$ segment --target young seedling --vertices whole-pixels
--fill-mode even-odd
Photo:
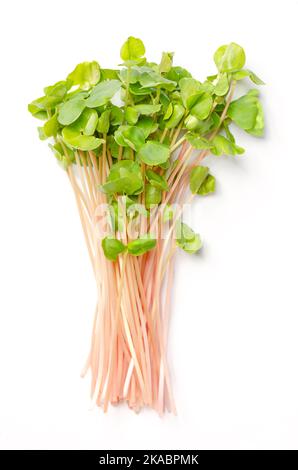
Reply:
[[[145,47],[140,39],[129,37],[120,50],[122,65],[114,69],[102,68],[96,61],[79,63],[65,79],[45,88],[42,96],[28,105],[32,116],[44,121],[38,129],[40,139],[51,139],[50,147],[55,157],[66,173],[74,192],[89,254],[97,283],[98,296],[93,326],[90,351],[83,373],[91,370],[91,388],[92,402],[107,411],[109,405],[126,401],[133,410],[138,411],[144,406],[154,407],[160,415],[166,410],[176,412],[166,354],[170,300],[173,278],[173,261],[177,246],[189,254],[197,253],[202,245],[201,238],[182,220],[184,204],[215,191],[216,179],[202,163],[207,156],[241,155],[245,150],[237,145],[230,128],[234,125],[253,136],[262,136],[264,128],[264,116],[257,89],[253,88],[238,99],[233,99],[237,82],[249,78],[256,86],[264,83],[252,72],[244,68],[246,59],[243,47],[233,43],[219,47],[213,57],[218,71],[203,81],[196,80],[185,68],[173,64],[173,53],[163,53],[159,63],[150,62],[145,57]]]

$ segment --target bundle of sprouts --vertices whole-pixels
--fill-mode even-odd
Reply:
[[[129,37],[121,49],[122,64],[116,69],[101,68],[97,61],[79,63],[66,79],[44,89],[44,95],[29,104],[29,110],[34,117],[46,121],[38,129],[40,138],[53,140],[49,145],[59,163],[64,169],[74,193],[97,286],[97,298],[92,333],[90,351],[82,375],[91,372],[91,401],[107,411],[108,405],[126,401],[133,410],[138,411],[144,406],[153,407],[160,415],[166,410],[176,413],[167,358],[167,338],[170,313],[170,300],[173,281],[174,256],[178,247],[191,255],[201,249],[201,238],[183,220],[183,206],[195,199],[215,192],[215,178],[203,162],[207,156],[241,155],[245,150],[238,146],[230,129],[231,122],[253,136],[261,136],[264,128],[263,112],[255,87],[236,100],[234,95],[237,82],[247,78],[257,85],[263,83],[254,73],[244,68],[245,54],[243,48],[234,43],[220,47],[213,56],[218,72],[203,81],[196,80],[185,68],[173,65],[173,53],[163,53],[159,63],[149,62],[145,57],[145,47],[140,39]]]

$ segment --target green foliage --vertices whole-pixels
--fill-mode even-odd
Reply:
[[[200,82],[192,78],[187,77],[180,79],[179,83],[182,101],[184,105],[187,109],[189,109],[193,106],[197,99],[197,95],[202,91]]]
[[[169,188],[166,179],[161,175],[150,169],[147,169],[146,172],[146,178],[151,185],[163,191],[167,191]]]
[[[165,205],[163,212],[163,222],[165,223],[169,221],[173,220],[174,215],[174,211],[171,205],[167,204]]]
[[[129,253],[135,256],[140,256],[154,248],[156,245],[156,240],[150,233],[128,243],[127,248]]]
[[[83,98],[81,99],[74,99],[67,101],[60,107],[58,115],[58,119],[59,123],[65,126],[72,124],[72,123],[78,119],[85,108],[86,106],[86,102]]]
[[[166,76],[167,79],[174,81],[178,83],[182,78],[187,78],[191,77],[191,74],[184,68],[177,66],[173,66],[169,71]]]
[[[125,147],[129,147],[136,151],[139,151],[145,143],[145,137],[143,131],[139,127],[126,125],[127,126],[120,126],[115,133],[115,139],[117,143],[121,146]]]
[[[196,98],[194,104],[191,109],[191,115],[195,117],[199,120],[203,120],[207,118],[212,108],[213,102],[212,97],[209,93],[203,92],[198,94],[197,93]]]
[[[32,116],[42,121],[38,128],[40,140],[50,139],[50,147],[58,163],[66,170],[80,162],[92,166],[98,163],[97,184],[103,193],[100,198],[106,200],[111,213],[110,224],[114,231],[125,228],[126,218],[117,212],[119,195],[125,200],[127,217],[138,222],[139,213],[147,218],[149,208],[159,206],[166,197],[172,205],[167,204],[159,219],[175,224],[173,208],[176,196],[189,179],[191,193],[203,196],[214,192],[216,183],[208,168],[199,164],[207,154],[236,156],[243,154],[244,149],[237,145],[229,127],[234,124],[253,136],[262,136],[264,129],[264,114],[256,89],[249,90],[241,97],[233,100],[234,88],[240,80],[245,80],[244,85],[263,85],[263,81],[252,71],[244,67],[246,59],[244,49],[234,42],[218,48],[214,55],[217,73],[197,81],[186,68],[173,64],[173,52],[163,52],[160,62],[148,62],[145,57],[145,46],[140,39],[130,36],[123,45],[120,53],[123,63],[117,68],[101,68],[96,61],[80,63],[62,80],[44,88],[44,94],[27,105]],[[128,247],[114,237],[106,237],[101,245],[107,258],[115,261],[118,255],[127,251],[138,256],[155,247],[156,240],[149,235],[127,243]],[[201,238],[185,224],[179,222],[174,228],[181,232],[177,239],[177,245],[191,254],[201,248]],[[89,167],[89,178],[95,176]],[[139,203],[146,203],[140,210]],[[175,189],[169,194],[178,179]]]
[[[67,154],[66,156],[65,154],[62,145],[58,142],[53,145],[52,144],[48,144],[52,151],[60,166],[65,170],[67,169],[69,165],[73,164],[75,162],[75,158],[74,154],[72,150],[68,149]]]
[[[122,160],[112,165],[106,183],[101,186],[102,191],[106,193],[111,195],[116,193],[130,195],[138,194],[143,191],[143,180],[141,170],[139,164],[131,160]]]
[[[93,109],[86,108],[83,112],[80,117],[76,123],[76,126],[80,128],[84,135],[91,136],[93,135],[97,127],[98,121],[98,116],[97,112]]]
[[[145,189],[145,205],[148,210],[152,206],[158,205],[161,201],[162,197],[162,190],[159,188],[151,184],[146,184]]]
[[[130,125],[133,125],[137,123],[138,117],[138,111],[133,107],[128,106],[125,110],[124,114],[126,122]]]
[[[154,122],[153,118],[152,118],[148,116],[141,116],[138,120],[136,126],[141,129],[144,135],[144,136],[146,140],[149,136],[151,134],[157,130],[158,128],[158,124]]]
[[[190,188],[192,193],[194,194],[198,193],[198,192],[200,188],[207,176],[209,171],[209,168],[204,166],[198,166],[193,168],[190,174]]]
[[[71,81],[73,85],[78,85],[81,89],[88,90],[92,86],[96,85],[99,82],[101,74],[100,73],[100,68],[99,64],[95,61],[91,62],[85,62],[78,64],[72,72],[68,75],[67,79]]]
[[[166,162],[170,155],[170,150],[169,146],[160,143],[155,141],[148,141],[140,147],[138,154],[138,158],[146,164],[150,166],[156,166]]]
[[[177,222],[176,227],[176,242],[178,246],[186,252],[190,254],[196,253],[202,246],[202,242],[200,236],[193,231],[187,224],[181,222]]]
[[[138,112],[137,113],[144,115],[151,115],[159,112],[161,108],[161,105],[159,104],[155,105],[147,104],[138,104],[140,105],[135,105],[134,109]]]
[[[175,54],[167,52],[163,52],[161,61],[159,67],[159,72],[161,73],[165,73],[170,72],[171,68],[172,68],[173,56]]]
[[[86,101],[86,106],[91,108],[95,108],[107,104],[120,89],[122,83],[118,80],[108,80],[101,82],[93,88],[89,96]]]
[[[221,73],[223,74],[219,74],[218,78],[217,78],[214,90],[215,95],[219,96],[223,96],[228,92],[229,86],[229,81],[227,73]]]
[[[231,103],[228,109],[227,115],[241,128],[252,135],[259,136],[263,135],[264,125],[264,115],[263,111],[262,106],[258,98],[258,94],[257,90],[250,90],[247,94],[236,100]]]
[[[71,125],[73,126],[68,126],[63,128],[62,133],[62,137],[65,143],[71,147],[77,149],[85,150],[86,151],[93,150],[100,146],[104,141],[103,139],[97,138],[93,136],[84,135],[75,125]]]
[[[103,112],[100,116],[99,116],[96,129],[97,129],[98,132],[102,134],[107,134],[109,130],[110,126],[110,121],[111,111],[112,110],[108,109],[104,111]]]
[[[242,47],[237,44],[233,42],[228,45],[224,45],[218,48],[214,55],[214,61],[220,73],[221,72],[232,72],[243,68],[246,60],[245,53]]]
[[[165,121],[166,119],[166,126],[169,130],[170,129],[177,127],[182,119],[184,115],[185,111],[185,109],[181,104],[177,103],[173,105],[170,103],[171,108],[168,110],[172,112],[167,114],[166,114],[164,118]],[[170,115],[168,119],[168,114],[170,114]]]
[[[216,135],[218,136],[215,136],[212,142],[213,146],[211,150],[213,154],[218,156],[223,155],[234,155],[243,154],[245,150],[242,148],[238,146],[232,141],[221,135]]]
[[[143,43],[140,39],[130,36],[126,41],[121,48],[120,55],[122,60],[125,61],[132,61],[137,60],[144,56],[145,52],[145,48]]]
[[[125,246],[122,242],[115,238],[111,237],[105,237],[102,241],[102,247],[106,258],[112,261],[116,261],[119,254],[120,254],[127,250]]]
[[[187,141],[191,144],[193,148],[202,150],[205,149],[211,149],[212,147],[212,143],[208,140],[205,138],[189,133],[187,133],[186,136],[185,135]]]
[[[232,75],[234,80],[241,80],[245,78],[246,77],[250,78],[250,79],[254,84],[259,85],[265,85],[265,83],[253,72],[249,70],[241,70],[234,72]]]
[[[216,181],[214,176],[210,174],[209,173],[201,185],[199,189],[197,194],[204,196],[209,194],[215,192],[216,186]]]
[[[56,137],[59,129],[59,125],[56,114],[54,114],[50,119],[46,121],[43,127],[43,131],[46,138],[52,137]]]

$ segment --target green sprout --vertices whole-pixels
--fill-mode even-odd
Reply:
[[[205,79],[193,77],[190,71],[174,64],[174,53],[163,52],[158,62],[147,60],[145,47],[141,39],[130,36],[123,45],[120,52],[121,64],[113,69],[103,68],[95,61],[79,63],[63,80],[44,88],[43,95],[30,103],[27,110],[40,122],[38,133],[41,140],[47,140],[55,158],[65,171],[74,191],[89,254],[97,283],[99,297],[89,361],[93,376],[93,402],[102,405],[106,411],[108,403],[127,399],[134,410],[145,404],[152,406],[162,413],[167,399],[167,407],[176,411],[170,388],[165,353],[167,306],[171,288],[171,266],[177,247],[189,254],[197,253],[202,247],[201,237],[183,221],[183,205],[197,198],[215,193],[217,181],[208,167],[223,155],[238,159],[245,151],[235,140],[234,133],[235,129],[260,138],[264,132],[264,113],[256,86],[265,84],[255,73],[245,67],[247,59],[243,48],[234,42],[220,47],[214,53],[214,73]],[[234,94],[240,81],[246,91],[242,96]],[[162,294],[167,279],[164,304]],[[201,164],[207,157],[209,161],[208,166]]]

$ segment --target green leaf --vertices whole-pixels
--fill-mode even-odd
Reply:
[[[88,97],[89,96],[89,92],[87,91],[83,91],[79,88],[71,92],[66,95],[65,100],[68,101],[80,99],[84,99]]]
[[[45,120],[49,117],[48,116],[47,112],[44,108],[42,104],[41,106],[39,102],[40,99],[37,99],[28,105],[28,111],[30,112],[32,116],[38,119]]]
[[[151,185],[163,191],[167,191],[169,188],[166,179],[162,176],[150,169],[147,169],[146,172],[146,178]]]
[[[139,164],[131,160],[122,160],[112,165],[111,169],[105,184],[101,186],[101,190],[106,193],[111,195],[117,193],[131,195],[138,194],[143,191],[144,185],[141,170]]]
[[[162,58],[159,67],[159,72],[162,73],[166,73],[170,71],[172,66],[173,57],[174,53],[167,52],[163,52],[162,54]]]
[[[119,77],[119,71],[115,69],[102,69],[101,67],[100,72],[100,80],[103,81],[107,80],[118,79]]]
[[[187,109],[190,109],[193,104],[194,104],[196,100],[197,94],[201,92],[201,86],[200,82],[192,78],[191,78],[185,77],[187,78],[182,78],[179,82],[179,84],[181,92],[182,101],[184,105]]]
[[[223,96],[228,92],[229,88],[229,81],[226,73],[222,73],[224,74],[220,74],[217,81],[214,89],[214,93],[218,96]]]
[[[181,222],[177,222],[176,227],[176,244],[186,252],[190,254],[196,253],[202,246],[202,242],[200,236],[193,231],[187,224]]]
[[[99,64],[95,61],[91,62],[83,62],[77,65],[73,71],[68,75],[67,79],[72,81],[73,85],[79,85],[80,88],[88,90],[92,86],[96,85],[100,79],[100,68]]]
[[[114,138],[114,136],[108,135],[107,138],[107,142],[108,148],[110,151],[113,158],[117,158],[118,160],[119,153],[119,149],[120,147],[116,142]]]
[[[257,102],[257,98],[254,93],[248,92],[247,94],[236,100],[231,103],[228,109],[227,114],[237,125],[243,129],[247,130],[253,128],[255,124],[258,111]]]
[[[127,247],[129,253],[135,256],[140,256],[154,248],[156,245],[156,240],[152,235],[148,234],[139,238],[128,243]]]
[[[257,114],[254,127],[245,131],[249,133],[250,134],[256,136],[262,136],[264,131],[264,114],[262,106],[259,100],[258,99],[256,103],[257,109]]]
[[[130,36],[126,41],[121,48],[120,55],[122,60],[126,61],[129,60],[136,60],[144,56],[145,52],[145,47],[143,43],[140,39]]]
[[[96,128],[99,133],[106,134],[108,133],[110,125],[110,118],[111,110],[105,110],[100,116],[98,119],[97,126],[97,128]]]
[[[175,66],[170,69],[170,70],[165,77],[172,81],[179,83],[179,81],[183,78],[190,78],[191,76],[190,72],[189,72],[185,69],[179,66]]]
[[[108,219],[110,226],[113,231],[113,232],[118,231],[122,231],[124,227],[125,220],[124,215],[122,210],[119,211],[119,205],[117,201],[112,201],[112,202],[109,206],[109,216],[108,214],[109,219]]]
[[[142,73],[139,78],[139,81],[143,88],[158,87],[166,89],[170,91],[174,90],[176,87],[176,82],[169,80],[160,74],[154,71],[155,70],[150,70],[150,71]]]
[[[56,137],[59,128],[59,124],[57,120],[57,115],[55,114],[44,124],[43,128],[44,134],[47,138],[50,137]]]
[[[219,119],[215,112],[213,112],[208,118],[204,120],[200,120],[195,117],[196,116],[189,115],[185,120],[185,126],[187,129],[196,133],[200,136],[206,134],[217,127],[219,120]]]
[[[141,128],[136,126],[120,126],[117,130],[114,135],[116,141],[120,146],[129,147],[136,151],[138,151],[144,145],[145,141],[145,137],[143,132]]]
[[[202,137],[187,133],[185,137],[188,142],[196,149],[210,149],[212,148],[212,144],[206,139]]]
[[[98,118],[97,111],[90,109],[85,109],[81,115],[74,123],[69,126],[64,127],[62,131],[62,135],[63,139],[67,145],[77,149],[86,150],[86,151],[93,150],[97,148],[103,143],[104,143],[104,139],[100,139],[93,136],[96,129]]]
[[[249,76],[249,71],[244,69],[243,70],[239,70],[232,73],[232,78],[237,81],[241,80]]]
[[[171,116],[170,117],[166,122],[166,128],[171,129],[177,127],[183,117],[185,112],[185,108],[180,104],[174,104]],[[166,119],[166,117],[163,118]]]
[[[233,79],[236,80],[242,80],[243,78],[248,77],[252,80],[251,81],[257,85],[265,85],[265,83],[253,72],[249,70],[238,70],[240,71],[235,71],[233,74]]]
[[[132,66],[133,67],[126,68],[122,68],[119,72],[119,77],[122,82],[125,86],[128,82],[134,89],[133,85],[137,85],[141,72],[147,70],[151,71],[151,69],[147,67],[145,69],[144,67]]]
[[[221,72],[232,72],[243,68],[246,59],[244,51],[242,47],[237,44],[233,42],[228,45],[224,45],[218,48],[214,55],[214,61],[220,73]]]
[[[213,102],[211,95],[205,92],[198,95],[195,104],[192,106],[191,111],[191,115],[195,116],[197,119],[201,120],[205,120],[208,116],[209,115],[212,108]]]
[[[249,73],[249,77],[253,83],[255,83],[257,85],[265,85],[265,84],[254,72],[250,71],[248,71]]]
[[[232,133],[229,128],[229,123],[228,125],[227,121],[224,121],[223,125],[227,138],[230,142],[235,143],[235,138],[233,134]]]
[[[131,219],[138,216],[138,215],[142,215],[146,217],[148,217],[148,212],[142,204],[136,203],[134,203],[133,200],[131,204],[127,204],[127,214]]]
[[[147,116],[141,116],[138,121],[136,125],[138,127],[141,129],[144,135],[145,139],[147,139],[149,135],[157,130],[158,126],[158,125],[151,117]]]
[[[69,148],[67,152],[68,155],[66,156],[60,143],[55,143],[54,145],[50,144],[49,145],[49,146],[54,154],[54,155],[58,162],[61,167],[66,170],[68,166],[75,162],[75,159],[74,154]]]
[[[156,205],[160,203],[162,199],[162,191],[158,188],[157,187],[150,184],[146,184],[145,189],[145,205],[147,209],[150,209],[150,207]]]
[[[247,94],[236,100],[231,103],[228,109],[227,114],[239,127],[245,130],[249,133],[256,135],[262,135],[264,127],[264,117],[262,108],[261,104],[258,99],[256,90],[250,90]]]
[[[64,98],[67,92],[71,87],[72,86],[72,82],[67,79],[68,80],[59,81],[52,85],[45,87],[44,90],[45,95],[49,97],[56,97],[62,99]]]
[[[44,106],[44,109],[54,108],[57,104],[61,103],[70,87],[71,87],[71,82],[67,80],[65,81],[60,81],[51,86],[45,87],[44,90],[45,96],[41,98],[38,100],[36,100]]]
[[[184,123],[184,125],[187,130],[192,131],[196,131],[196,130],[202,121],[198,120],[195,116],[189,115],[185,118]]]
[[[173,112],[173,104],[170,102],[167,107],[166,110],[165,114],[164,115],[164,120],[168,120],[171,116]]]
[[[165,223],[173,219],[174,215],[174,211],[172,206],[168,204],[165,205],[163,212],[163,222]]]
[[[93,135],[96,129],[98,121],[98,116],[97,112],[93,109],[86,108],[81,115],[79,119],[75,124],[83,133],[85,135],[89,136]]]
[[[102,247],[106,258],[112,261],[116,261],[119,254],[123,253],[126,249],[125,245],[119,240],[115,238],[111,237],[105,237],[102,241]]]
[[[45,114],[47,118],[47,113],[45,112],[49,109],[53,108],[62,101],[62,98],[58,97],[53,97],[43,96],[33,101],[28,105],[28,109],[31,113],[34,116],[42,119],[44,117],[40,116],[42,117],[37,116],[37,113],[39,113],[43,110],[43,115]]]
[[[112,126],[118,126],[122,124],[124,117],[124,113],[122,109],[114,105],[113,105],[109,108],[111,112],[110,117],[110,122]]]
[[[42,127],[37,127],[38,135],[40,140],[46,140],[48,138],[45,134],[44,132],[44,128]]]
[[[43,119],[43,117],[46,113],[44,112],[54,107],[61,102],[66,94],[68,89],[65,82],[57,82],[59,83],[44,89],[49,91],[49,93],[31,102],[28,106],[28,110],[36,117]]]
[[[94,87],[86,101],[86,106],[92,108],[101,106],[106,104],[110,100],[112,99],[114,95],[118,92],[121,86],[121,82],[118,80],[107,80],[102,82],[101,82]]]
[[[215,87],[210,81],[207,80],[201,84],[201,91],[208,92],[206,93],[212,94],[214,93]]]
[[[77,99],[69,100],[62,104],[62,105],[59,110],[58,116],[58,120],[60,124],[66,126],[71,124],[78,119],[85,108],[86,106],[86,102],[83,98],[79,98]]]
[[[159,167],[160,168],[164,170],[165,170],[169,169],[171,165],[170,160],[167,160],[165,163],[158,165]],[[175,163],[174,164],[175,166]]]
[[[138,104],[140,105],[135,105],[134,108],[139,114],[144,115],[150,115],[159,112],[161,108],[161,105],[159,104],[155,105],[145,104]]]
[[[93,150],[100,146],[104,141],[103,139],[100,139],[93,136],[82,135],[75,125],[64,127],[62,131],[62,136],[65,143],[71,147],[78,149],[84,150],[86,151]]]
[[[127,122],[129,125],[133,125],[137,123],[138,117],[138,112],[134,107],[130,107],[130,106],[125,109],[125,118]]]
[[[218,135],[216,136],[215,136],[212,142],[213,146],[211,150],[213,154],[218,156],[223,155],[232,155],[243,154],[245,150],[223,136],[222,135]]]
[[[202,184],[206,178],[208,174],[209,170],[209,168],[204,166],[196,166],[191,170],[190,177],[190,188],[192,193],[194,194],[198,193],[199,190]]]
[[[129,86],[129,90],[131,94],[137,96],[137,97],[144,96],[150,96],[151,93],[155,92],[155,88],[144,88],[138,83],[134,83],[136,84],[132,84]]]
[[[216,184],[216,182],[215,177],[210,174],[208,174],[206,178],[203,182],[198,191],[198,194],[204,196],[209,194],[215,192]]]
[[[169,159],[170,155],[170,150],[169,146],[153,141],[149,141],[140,147],[138,154],[138,158],[146,164],[151,166],[155,166],[164,163]]]

